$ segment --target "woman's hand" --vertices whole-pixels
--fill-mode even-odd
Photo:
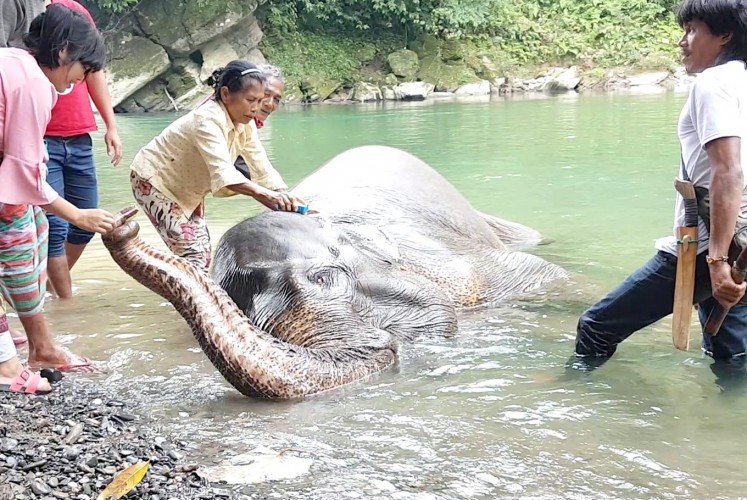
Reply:
[[[76,226],[82,229],[101,234],[106,234],[114,228],[115,223],[115,219],[113,215],[105,210],[97,209],[81,209],[76,212],[74,219],[70,221]]]
[[[261,188],[252,196],[258,201],[271,210],[298,212],[298,207],[305,204],[301,199],[284,191],[273,191],[265,188]]]

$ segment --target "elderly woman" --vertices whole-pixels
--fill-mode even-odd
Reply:
[[[56,345],[47,325],[42,310],[46,281],[46,253],[48,226],[43,209],[77,225],[95,232],[104,233],[113,227],[113,216],[106,211],[79,209],[60,197],[45,180],[47,155],[43,137],[59,93],[65,93],[90,73],[102,70],[106,57],[103,39],[85,17],[65,7],[54,5],[34,20],[24,40],[28,49],[0,48],[0,292],[17,313],[29,339],[29,362],[30,366],[59,368],[90,364],[88,360],[71,355]],[[50,391],[50,386],[39,374],[23,367],[17,357],[14,344],[8,329],[7,317],[0,302],[0,391],[44,394]]]
[[[265,76],[265,95],[258,112],[250,126],[253,136],[253,140],[258,146],[258,151],[255,155],[255,160],[253,164],[262,164],[266,165],[263,171],[275,171],[258,136],[258,129],[262,128],[269,117],[280,105],[285,87],[285,83],[280,69],[273,65],[268,64],[264,64],[259,66],[259,68]],[[258,172],[252,170],[243,157],[239,156],[235,164],[236,168],[249,179],[257,180]],[[279,189],[285,190],[285,186]]]
[[[211,244],[204,216],[204,199],[208,192],[220,197],[241,194],[250,196],[272,210],[296,211],[304,202],[284,191],[287,187],[280,176],[271,166],[255,137],[253,122],[265,97],[265,75],[254,65],[246,61],[236,60],[214,73],[211,82],[214,89],[213,98],[177,120],[138,152],[132,164],[131,180],[134,196],[170,250],[204,271],[208,270],[211,260]],[[233,165],[240,154],[248,160],[254,174],[252,180],[247,180]]]

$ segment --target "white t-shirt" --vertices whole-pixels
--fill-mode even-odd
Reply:
[[[710,163],[704,146],[710,141],[725,137],[741,137],[741,165],[744,175],[745,185],[747,185],[747,70],[743,61],[730,61],[730,62],[707,69],[696,78],[691,88],[689,97],[681,112],[678,125],[678,133],[683,161],[688,175],[695,186],[710,188]],[[684,226],[685,214],[683,198],[676,192],[674,222],[674,235],[656,240],[656,249],[677,255],[676,234],[677,227]],[[708,233],[702,220],[699,220],[699,253],[708,250]],[[683,178],[680,167],[677,178]]]

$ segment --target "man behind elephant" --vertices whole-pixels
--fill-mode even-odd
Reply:
[[[265,89],[265,98],[256,117],[250,125],[255,143],[257,144],[267,162],[270,162],[266,152],[259,139],[258,130],[263,127],[266,121],[273,112],[277,110],[281,102],[285,87],[285,83],[280,69],[275,66],[268,64],[264,64],[259,66],[266,78]],[[244,159],[243,156],[239,156],[235,164],[236,168],[245,176],[249,179],[252,179],[251,172]]]
[[[747,4],[733,0],[685,0],[679,8],[677,19],[685,33],[679,43],[682,53],[682,61],[689,74],[698,74],[679,119],[678,132],[682,157],[679,175],[683,182],[694,185],[699,195],[698,211],[700,231],[695,270],[694,302],[699,304],[700,321],[704,326],[710,313],[720,306],[729,311],[717,335],[703,334],[703,351],[717,361],[710,367],[718,374],[742,372],[747,348],[747,301],[744,297],[745,285],[736,283],[731,275],[729,262],[745,243],[735,244],[746,229],[743,222],[747,213],[740,213],[745,189],[747,156]],[[576,355],[584,359],[573,365],[589,368],[600,364],[615,353],[618,344],[637,331],[672,313],[678,261],[678,242],[673,236],[656,241],[657,254],[606,297],[586,311],[579,320],[575,347]],[[677,195],[675,212],[675,227],[689,226],[682,196]],[[710,195],[710,212],[707,207],[705,192]]]

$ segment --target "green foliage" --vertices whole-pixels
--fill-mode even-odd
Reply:
[[[289,81],[299,83],[309,78],[330,80],[348,84],[355,82],[359,78],[362,54],[376,54],[379,49],[385,54],[394,49],[394,40],[385,38],[377,40],[376,44],[370,41],[365,41],[363,36],[348,36],[301,32],[292,32],[281,34],[271,31],[262,39],[261,48],[265,56],[283,69],[284,74]]]
[[[141,0],[94,0],[93,2],[100,8],[104,11],[114,13],[122,13],[127,11],[137,4]]]
[[[632,64],[653,59],[672,58],[677,51],[676,42],[680,34],[673,15],[678,0],[269,0],[266,6],[266,30],[282,33],[292,33],[298,30],[352,34],[388,33],[398,35],[409,42],[430,33],[441,38],[472,39],[482,46],[500,50],[502,58],[517,64],[574,61],[605,65]]]

